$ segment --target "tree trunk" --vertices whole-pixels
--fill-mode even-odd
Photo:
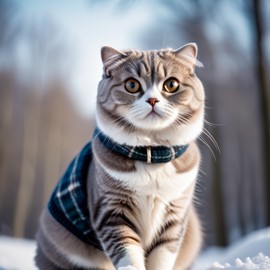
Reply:
[[[265,61],[266,57],[264,53],[263,42],[264,33],[263,16],[261,10],[261,0],[253,0],[254,10],[253,9],[254,17],[254,24],[256,40],[256,52],[257,70],[258,84],[261,91],[261,106],[263,130],[264,152],[265,177],[265,181],[267,204],[267,221],[270,225],[270,196],[269,198],[270,190],[270,168],[269,164],[270,158],[270,93],[267,81],[266,72],[266,65]]]

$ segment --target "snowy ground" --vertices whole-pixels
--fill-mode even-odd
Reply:
[[[226,269],[235,270],[233,269],[249,270],[251,269],[270,270],[270,227],[253,233],[249,235],[227,248],[221,248],[213,247],[208,249],[199,257],[192,270],[207,270]]]
[[[214,247],[208,249],[198,258],[192,270],[215,270],[219,269],[242,270],[251,270],[255,269],[264,270],[270,270],[270,227],[251,234],[235,244],[225,249]],[[33,263],[33,258],[35,251],[35,242],[33,241],[17,239],[13,239],[8,237],[0,236],[0,270],[31,270],[36,269]]]

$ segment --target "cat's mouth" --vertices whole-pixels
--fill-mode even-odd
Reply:
[[[161,118],[162,117],[153,107],[152,111],[147,114],[145,118],[152,117],[156,117]]]

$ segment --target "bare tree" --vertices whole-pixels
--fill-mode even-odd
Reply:
[[[270,155],[270,90],[268,85],[265,59],[266,59],[265,51],[263,45],[263,41],[265,30],[263,22],[262,4],[261,0],[253,0],[253,19],[254,31],[256,39],[255,47],[256,49],[256,59],[257,63],[256,68],[258,83],[261,95],[261,108],[263,127],[264,150],[265,172],[266,180],[265,182],[267,198],[267,202],[268,212],[267,211],[268,224],[270,224],[270,201],[269,197],[270,191],[270,182],[269,184],[270,176],[270,169],[269,165]]]

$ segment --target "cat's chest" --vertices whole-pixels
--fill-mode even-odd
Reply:
[[[136,162],[135,166],[136,170],[129,172],[125,172],[110,170],[109,173],[112,177],[122,182],[125,186],[129,187],[132,191],[136,193],[138,197],[144,198],[148,198],[149,206],[150,208],[153,203],[149,198],[157,198],[165,203],[178,198],[195,180],[198,172],[198,165],[183,173],[179,173],[171,162],[164,164],[149,164],[141,162]]]
[[[144,248],[150,247],[153,241],[161,230],[170,219],[175,219],[179,220],[183,219],[186,212],[186,210],[192,199],[192,196],[186,196],[186,194],[182,194],[178,199],[181,205],[172,215],[171,211],[172,205],[166,200],[157,193],[153,193],[150,195],[137,195],[136,206],[137,206],[136,217],[136,223],[139,230],[142,241]]]
[[[185,197],[185,191],[194,184],[198,170],[198,165],[183,173],[179,173],[171,162],[164,164],[148,164],[140,162],[136,162],[136,170],[131,172],[110,171],[111,176],[130,188],[135,195],[136,200],[135,202],[137,210],[136,221],[141,233],[141,238],[145,247],[147,247],[151,244],[157,233],[162,227],[167,218],[168,208],[171,202]],[[184,204],[188,204],[192,198],[188,198]],[[185,205],[181,205],[181,209],[185,209]]]
[[[176,168],[172,162],[160,164],[148,164],[143,162],[135,161],[135,170],[128,171],[111,169],[105,166],[104,167],[105,171],[113,178],[121,183],[132,192],[132,197],[136,207],[136,215],[134,219],[140,232],[144,247],[149,247],[156,236],[158,231],[160,231],[167,219],[168,210],[170,206],[170,203],[181,198],[185,197],[185,191],[194,184],[198,171],[198,163],[181,173]],[[191,197],[186,200],[185,204],[191,202]],[[185,205],[181,205],[181,209],[185,209]]]
[[[139,210],[136,216],[137,225],[139,229],[143,243],[144,247],[150,246],[157,232],[162,226],[165,219],[166,214],[166,210],[167,204],[163,202],[161,198],[154,194],[152,195],[138,196],[136,204]]]

